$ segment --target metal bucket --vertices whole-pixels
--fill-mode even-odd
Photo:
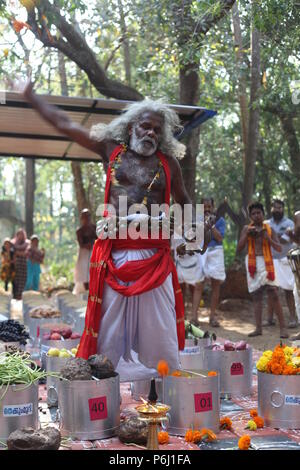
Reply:
[[[37,336],[37,331],[38,327],[42,328],[44,324],[48,323],[52,324],[56,324],[60,322],[61,318],[60,317],[54,318],[34,318],[28,317],[27,323],[24,323],[28,326],[30,335],[31,337],[36,338]]]
[[[120,387],[119,376],[117,373],[116,376],[111,378],[98,380],[82,381],[64,381],[60,380],[58,386],[58,399],[60,414],[60,428],[62,435],[83,440],[94,440],[111,437],[116,433],[120,423]]]
[[[70,351],[71,351],[72,348],[76,348],[79,344],[80,340],[80,338],[76,339],[72,339],[74,340],[69,339],[63,340],[43,340],[42,339],[40,352],[41,360],[42,367],[47,370],[46,356],[49,349],[51,348],[62,349],[66,349]]]
[[[264,373],[258,371],[258,405],[259,413],[264,419],[267,426],[284,429],[300,429],[300,377],[296,375],[295,376],[279,375]]]
[[[131,395],[135,401],[141,401],[140,398],[147,399],[150,391],[151,382],[151,378],[147,380],[139,380],[132,382],[131,383]],[[155,379],[156,385],[156,390],[158,397],[158,401],[162,402],[162,381],[159,377]]]
[[[11,346],[22,350],[25,350],[25,346],[20,344],[20,342],[4,342],[0,341],[0,353],[3,352],[4,352],[8,349],[6,348]],[[0,391],[0,395],[1,397],[1,393]]]
[[[242,351],[215,351],[210,348],[212,347],[208,347],[203,350],[204,358],[204,369],[218,371],[220,375],[220,392],[221,396],[227,395],[232,396],[238,396],[251,395],[252,391],[252,348],[250,347]]]
[[[193,347],[199,347],[199,349],[202,349],[212,344],[212,341],[210,337],[206,338],[185,339],[185,349]]]
[[[47,402],[50,407],[58,405],[58,383],[61,380],[55,377],[47,376]],[[69,358],[52,357],[45,355],[46,363],[46,370],[59,374],[61,370],[65,365]]]
[[[185,436],[187,429],[195,429],[208,428],[215,432],[219,432],[220,407],[219,388],[219,375],[208,377],[190,377],[192,378],[167,376],[163,380],[163,402],[171,407],[170,411],[168,414],[169,421],[166,427],[170,434]]]
[[[39,429],[38,400],[38,386],[37,382],[24,389],[24,384],[18,385],[10,385],[2,400],[0,400],[0,441],[1,441],[6,443],[7,439],[12,432],[23,427],[31,427],[35,429]],[[0,390],[0,396],[2,396],[7,386],[3,386]]]

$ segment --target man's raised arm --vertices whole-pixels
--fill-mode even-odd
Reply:
[[[67,136],[73,141],[86,148],[100,155],[104,161],[108,159],[107,152],[107,145],[106,141],[100,142],[90,137],[89,129],[87,129],[83,126],[71,120],[65,112],[50,104],[43,98],[33,92],[33,85],[31,81],[29,81],[20,89],[25,99],[29,101],[35,110],[37,110],[44,119],[55,127],[58,131]]]

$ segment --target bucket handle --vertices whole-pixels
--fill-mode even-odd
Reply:
[[[272,406],[276,408],[281,408],[284,403],[284,399],[283,395],[280,391],[276,390],[274,390],[271,394],[270,399]],[[279,404],[273,399],[277,396],[279,396],[281,400],[281,402]]]
[[[166,417],[167,419],[162,421],[161,424],[161,428],[162,426],[163,431],[167,431],[168,430],[171,418],[171,415],[168,413],[166,413]]]

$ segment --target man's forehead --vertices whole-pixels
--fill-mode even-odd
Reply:
[[[164,120],[162,115],[153,111],[144,111],[140,116],[139,122],[152,121],[156,121],[158,125],[163,125]]]

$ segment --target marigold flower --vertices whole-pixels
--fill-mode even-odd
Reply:
[[[158,373],[162,376],[164,376],[168,375],[169,369],[168,363],[164,360],[160,360],[158,363],[157,368]]]
[[[202,440],[208,440],[206,441],[211,442],[217,439],[216,435],[210,429],[204,428],[202,430],[201,428]]]
[[[265,352],[264,350],[262,357],[266,357],[270,359],[272,358],[273,353],[274,352],[270,350],[266,350]]]
[[[247,423],[247,425],[245,429],[249,429],[251,431],[256,431],[257,429],[257,425],[254,420],[249,420]]]
[[[188,442],[193,442],[194,436],[194,431],[191,429],[190,429],[186,431],[185,437],[185,441]]]
[[[210,376],[217,376],[218,375],[216,371],[209,371],[207,375]]]
[[[263,428],[264,426],[264,420],[263,418],[259,416],[255,416],[254,418],[253,416],[253,420],[257,426],[257,428]]]
[[[261,358],[257,361],[256,366],[257,370],[259,370],[261,372],[265,372],[267,368],[267,364],[269,363],[270,359],[266,356],[261,356]]]
[[[281,375],[283,370],[283,366],[280,364],[275,362],[271,364],[271,372],[275,375]]]
[[[163,431],[159,431],[161,432],[158,432],[158,440],[159,444],[167,444],[169,441],[169,436],[168,432]]]
[[[258,416],[258,412],[257,409],[251,409],[250,412],[249,411],[251,417],[255,417]]]
[[[181,377],[182,375],[180,371],[176,370],[177,371],[174,371],[171,375],[175,377]]]
[[[220,419],[220,429],[224,430],[225,429],[230,430],[232,427],[232,422],[230,418],[228,417],[224,417]]]
[[[203,436],[202,437],[202,432],[198,431],[200,430],[196,430],[194,431],[193,432],[193,442],[196,443],[200,442],[201,441]]]
[[[251,439],[249,435],[245,435],[241,437],[238,442],[238,446],[240,450],[248,450],[250,446],[251,442]]]

